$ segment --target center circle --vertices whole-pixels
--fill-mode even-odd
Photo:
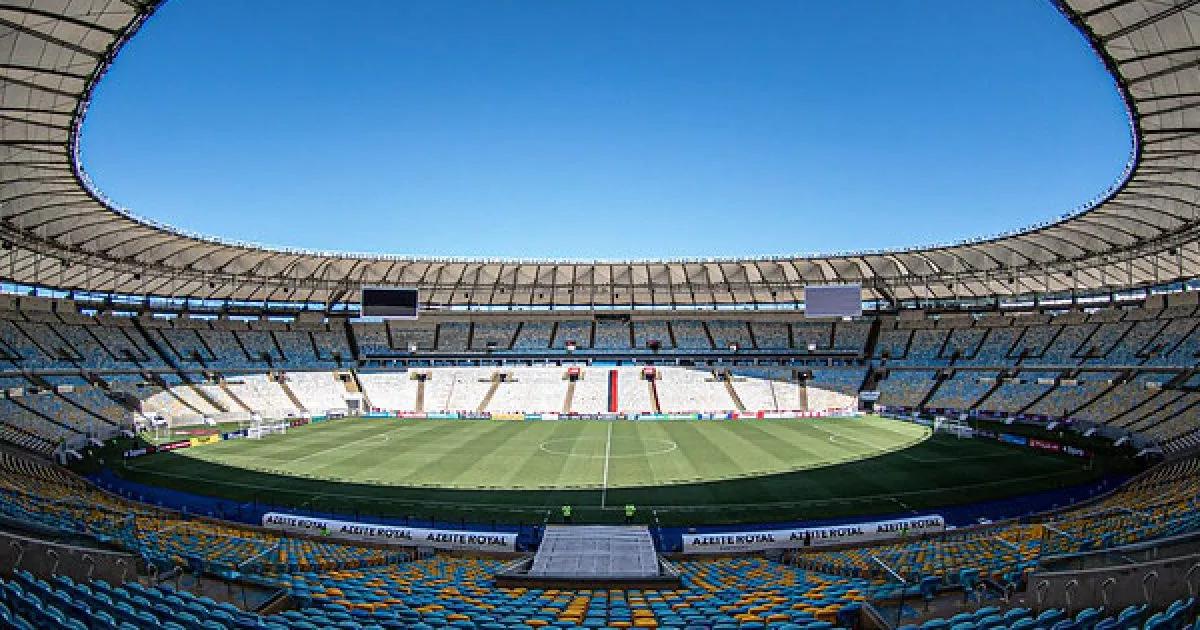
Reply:
[[[650,438],[642,439],[615,437],[610,440],[602,438],[583,437],[579,438],[556,438],[539,442],[538,449],[549,454],[563,456],[602,459],[606,457],[610,459],[618,459],[667,454],[678,449],[678,443],[670,439]],[[582,443],[594,443],[602,447],[607,446],[608,453],[595,454],[589,453],[572,453],[571,449]]]

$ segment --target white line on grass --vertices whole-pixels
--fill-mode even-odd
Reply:
[[[405,424],[400,426],[390,429],[382,433],[373,433],[365,437],[338,444],[327,449],[322,450],[303,456],[295,458],[289,461],[290,464],[308,460],[313,458],[327,455],[331,453],[356,444],[370,440],[379,440],[405,427]]]
[[[606,504],[607,483],[608,479],[612,437],[612,432],[613,422],[609,421],[608,426],[604,464],[603,473],[602,485],[601,508],[604,508]]]

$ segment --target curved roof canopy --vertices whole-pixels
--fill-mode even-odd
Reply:
[[[1200,88],[1200,0],[1059,0],[1060,11],[1078,27],[1110,70],[1127,105],[1135,145],[1126,180],[1096,201],[1053,221],[1004,235],[941,246],[830,255],[749,259],[592,261],[443,259],[318,252],[268,247],[191,234],[137,216],[107,201],[89,182],[78,160],[79,129],[93,88],[122,45],[154,11],[158,0],[0,0],[0,239],[0,276],[17,283],[112,293],[258,301],[354,302],[362,285],[418,286],[430,304],[479,305],[660,305],[787,302],[800,300],[805,284],[861,282],[865,299],[964,298],[1122,289],[1200,276]]]

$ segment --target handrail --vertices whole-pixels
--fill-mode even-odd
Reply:
[[[114,565],[122,568],[121,579],[122,583],[126,582],[130,568],[124,558],[120,558],[115,561]]]
[[[10,548],[16,548],[17,552],[17,558],[13,566],[13,570],[20,568],[23,560],[26,549],[24,545],[14,540],[10,542]]]
[[[871,559],[881,567],[894,578],[902,584],[908,585],[907,580],[874,554],[869,554]]]
[[[1151,604],[1153,600],[1153,595],[1159,580],[1159,574],[1157,570],[1151,570],[1143,577],[1141,585],[1143,595],[1147,604]]]
[[[1080,584],[1078,579],[1071,579],[1066,583],[1064,587],[1065,609],[1068,616],[1073,615],[1073,608],[1074,594],[1078,591]]]
[[[1100,587],[1101,599],[1105,610],[1111,609],[1111,602],[1110,591],[1117,583],[1117,579],[1114,577],[1109,577],[1102,582]]]

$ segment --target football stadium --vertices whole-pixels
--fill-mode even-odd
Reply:
[[[1200,121],[1200,8],[1195,0],[1053,0],[1051,12],[1104,71],[1122,105],[1133,148],[1117,184],[1055,219],[979,239],[825,255],[631,260],[456,258],[315,251],[206,236],[134,213],[107,198],[81,165],[81,129],[96,90],[145,26],[161,19],[159,0],[3,0],[0,14],[0,627],[84,629],[534,628],[1052,630],[1200,629]]]

